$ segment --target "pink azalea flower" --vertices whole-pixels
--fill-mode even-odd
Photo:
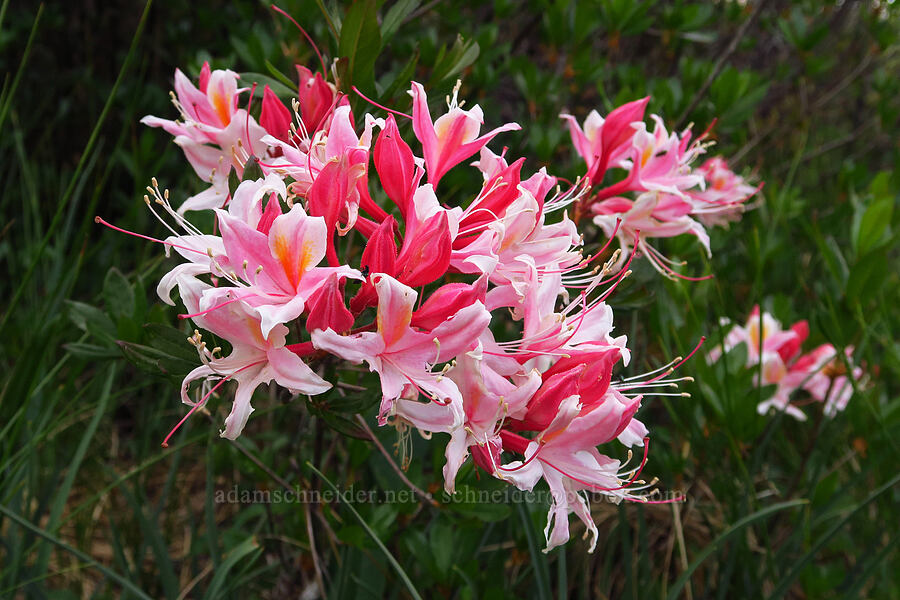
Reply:
[[[204,363],[189,373],[183,381],[181,394],[184,404],[195,405],[188,395],[188,388],[191,382],[200,379],[235,380],[238,384],[231,413],[226,419],[222,437],[237,439],[254,409],[250,404],[253,392],[259,385],[273,381],[295,393],[318,394],[329,390],[332,385],[319,377],[296,355],[285,347],[285,338],[289,330],[283,325],[276,325],[265,335],[262,330],[259,311],[243,302],[233,301],[233,288],[213,288],[192,277],[182,277],[179,282],[181,298],[197,325],[229,341],[233,349],[228,357],[220,358],[202,347],[198,348]]]
[[[329,329],[312,332],[312,344],[318,349],[327,351],[353,363],[367,362],[372,371],[378,372],[381,380],[383,398],[378,418],[381,425],[387,423],[387,418],[397,412],[396,402],[410,385],[438,404],[454,405],[458,411],[462,401],[458,388],[451,379],[432,371],[433,365],[447,362],[473,346],[490,321],[490,316],[481,302],[475,302],[429,331],[418,331],[410,326],[417,292],[386,274],[375,274],[370,277],[378,295],[377,332],[364,332],[344,337]],[[444,430],[448,431],[459,425],[449,408]]]
[[[592,206],[595,215],[593,220],[609,238],[615,234],[620,241],[623,252],[620,256],[619,267],[636,248],[642,250],[656,270],[668,277],[678,276],[671,267],[675,263],[646,242],[647,238],[661,238],[672,237],[688,233],[697,237],[709,257],[710,256],[709,237],[703,225],[690,217],[691,205],[679,197],[655,192],[642,193],[634,202],[622,197],[609,198]]]
[[[831,344],[822,344],[810,352],[798,358],[792,366],[792,370],[804,373],[804,380],[801,386],[816,400],[824,403],[824,415],[831,418],[845,409],[854,391],[854,387],[850,380],[860,382],[865,372],[853,363],[853,347],[844,348],[845,363],[839,355],[839,351]],[[850,364],[850,371],[847,370],[846,364]]]
[[[175,136],[175,143],[181,147],[196,173],[202,180],[211,183],[211,187],[185,201],[178,211],[200,210],[223,206],[228,197],[228,176],[232,168],[241,176],[245,162],[250,155],[266,156],[267,145],[260,140],[267,134],[246,111],[238,108],[238,95],[245,90],[237,88],[238,74],[228,70],[217,70],[210,72],[206,64],[201,79],[201,89],[197,89],[180,70],[176,70],[175,77],[176,97],[172,100],[181,115],[182,121],[172,121],[146,115],[141,121],[144,125],[160,127]]]
[[[760,363],[760,347],[764,357],[776,355],[785,365],[798,354],[802,344],[808,336],[809,330],[807,321],[799,321],[786,330],[782,329],[781,323],[766,311],[760,316],[759,306],[755,305],[752,309],[745,326],[734,325],[727,335],[721,347],[714,348],[707,357],[710,362],[718,360],[723,349],[727,352],[739,344],[745,344],[747,351],[747,368]],[[728,324],[727,320],[722,324]]]
[[[592,185],[600,184],[609,166],[616,166],[629,151],[634,133],[634,125],[643,122],[645,110],[650,96],[625,104],[613,110],[605,120],[595,111],[591,111],[585,121],[583,130],[572,115],[566,114],[559,115],[568,122],[572,142],[580,156],[584,159],[588,167],[587,176]]]
[[[468,110],[463,110],[457,100],[460,84],[454,88],[453,97],[448,101],[449,111],[433,122],[428,108],[426,92],[420,84],[413,82],[411,92],[413,99],[413,128],[416,136],[422,144],[429,183],[436,187],[441,178],[449,169],[477,152],[499,133],[506,131],[519,130],[520,126],[515,123],[509,123],[495,129],[479,137],[480,128],[483,123],[483,114],[478,104]]]
[[[746,208],[746,201],[759,192],[761,186],[751,186],[743,178],[730,170],[724,158],[717,156],[706,160],[697,170],[705,179],[705,189],[691,190],[688,194],[694,206],[692,211],[705,225],[726,225],[730,222],[739,219]]]
[[[631,473],[621,473],[621,463],[599,452],[595,446],[612,441],[624,431],[640,403],[640,397],[629,399],[610,391],[603,401],[584,408],[577,394],[562,399],[558,405],[558,411],[551,423],[531,441],[506,431],[501,433],[505,449],[524,455],[524,460],[511,462],[496,469],[497,476],[509,481],[520,489],[530,491],[542,477],[549,485],[552,498],[545,534],[547,544],[545,552],[569,540],[568,514],[574,512],[585,525],[592,538],[588,551],[593,551],[597,541],[597,529],[591,516],[587,498],[578,492],[586,491],[603,493],[617,500],[634,497],[624,480]]]
[[[483,447],[500,444],[499,431],[505,418],[521,412],[530,397],[541,385],[541,375],[535,370],[519,375],[515,384],[485,363],[480,343],[475,349],[460,355],[452,368],[448,370],[447,376],[456,383],[461,395],[465,416],[463,426],[452,431],[450,441],[445,449],[446,463],[443,469],[445,489],[449,494],[454,492],[456,474],[468,455],[470,446]]]
[[[274,218],[268,231],[263,233],[225,211],[217,210],[227,262],[231,267],[230,278],[245,282],[244,286],[234,291],[234,296],[255,307],[260,316],[263,334],[267,335],[278,323],[285,323],[300,316],[304,309],[304,302],[332,275],[361,279],[359,272],[345,265],[334,267],[317,267],[325,254],[327,232],[324,218],[307,215],[298,203],[289,211]]]

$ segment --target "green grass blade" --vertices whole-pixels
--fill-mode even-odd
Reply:
[[[59,526],[61,517],[73,485],[83,460],[101,419],[105,416],[107,407],[110,401],[112,385],[118,367],[116,363],[109,368],[107,377],[104,383],[94,415],[88,424],[70,463],[66,475],[55,496],[46,528],[50,532],[54,532]],[[50,554],[50,546],[45,545],[41,548],[36,565],[36,570],[41,573],[47,570]]]
[[[33,23],[32,28],[25,46],[24,52],[17,71],[12,83],[3,101],[3,105],[0,109],[0,130],[1,130],[8,114],[14,95],[25,69],[44,8],[43,3],[39,7]],[[6,5],[5,2],[2,8],[2,13],[6,12]],[[0,14],[1,20],[4,14]]]
[[[760,510],[738,521],[726,530],[708,545],[704,549],[694,560],[687,569],[674,583],[667,596],[667,600],[676,600],[687,582],[693,573],[701,564],[721,547],[728,538],[741,531],[746,527],[776,512],[809,503],[804,499],[775,504]]]
[[[523,524],[523,528],[532,562],[537,588],[536,593],[538,598],[547,599],[552,597],[550,590],[549,571],[546,562],[546,556],[541,550],[534,531],[534,524],[525,503],[518,503],[517,508]]]
[[[142,599],[152,600],[148,595],[130,581],[103,565],[97,562],[89,556],[62,541],[13,512],[0,503],[0,513],[22,527],[27,529],[51,543],[70,553],[85,563],[95,568],[133,594]]]
[[[422,600],[421,596],[405,571],[367,523],[351,504],[344,502],[344,503],[366,532],[380,549],[405,585],[411,596],[417,600]],[[341,495],[337,487],[322,473],[307,460],[306,465],[314,472],[336,493],[336,497],[343,502]]]
[[[72,197],[87,162],[92,155],[102,126],[114,102],[119,87],[134,57],[145,26],[148,18],[152,0],[148,0],[146,4],[133,38],[131,46],[111,90],[106,103],[90,136],[70,181],[58,204],[56,211],[28,269],[17,287],[0,324],[0,337],[2,335],[35,270],[42,260],[42,256],[61,221],[66,207]]]
[[[900,482],[900,474],[898,474],[872,492],[868,497],[858,504],[829,530],[815,542],[808,552],[796,562],[794,567],[769,596],[769,600],[783,597],[805,567],[809,563],[828,541],[842,529],[856,513],[873,501],[881,494]]]

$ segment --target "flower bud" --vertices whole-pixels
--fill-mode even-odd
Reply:
[[[290,112],[272,91],[268,85],[265,85],[260,116],[260,125],[270,134],[282,141],[288,142],[291,136],[290,129],[291,119]]]
[[[332,273],[325,281],[309,298],[306,305],[309,312],[305,328],[309,331],[330,329],[340,333],[348,331],[352,328],[354,317],[346,307],[344,300],[344,279],[339,279],[337,273]]]

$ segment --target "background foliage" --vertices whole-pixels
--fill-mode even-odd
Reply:
[[[178,319],[152,292],[165,260],[156,246],[100,229],[92,220],[96,213],[132,230],[160,233],[139,199],[151,175],[182,198],[199,188],[169,137],[137,124],[143,114],[174,115],[167,96],[175,66],[195,75],[203,61],[244,72],[291,73],[294,62],[315,66],[315,57],[296,29],[261,3],[158,3],[141,20],[142,4],[80,1],[42,6],[4,2],[0,11],[0,236],[2,319],[0,323],[0,597],[314,597],[321,582],[329,597],[409,597],[403,576],[422,594],[463,598],[537,597],[712,598],[898,598],[897,506],[900,357],[898,291],[897,128],[900,111],[900,18],[892,2],[736,2],[644,1],[451,3],[286,1],[281,6],[307,28],[346,80],[402,111],[410,106],[402,83],[414,77],[440,97],[462,76],[462,97],[482,105],[491,125],[517,120],[525,131],[501,138],[513,156],[526,155],[571,178],[578,168],[557,114],[564,108],[581,117],[651,93],[650,109],[673,124],[716,122],[712,135],[735,168],[766,182],[764,203],[729,230],[713,234],[712,281],[695,284],[664,281],[644,265],[613,296],[618,332],[628,333],[639,373],[688,350],[701,335],[719,335],[718,317],[741,320],[757,302],[787,323],[809,318],[812,343],[851,345],[871,376],[838,419],[802,422],[756,415],[755,406],[764,394],[734,356],[711,367],[695,359],[685,369],[697,379],[690,399],[644,402],[642,418],[652,429],[650,472],[665,490],[685,490],[687,503],[661,506],[595,505],[602,540],[592,556],[577,539],[546,555],[540,552],[546,503],[448,501],[440,495],[441,445],[413,440],[414,459],[406,477],[438,500],[437,507],[416,498],[394,503],[216,503],[216,492],[303,489],[409,490],[351,413],[372,410],[372,393],[331,394],[312,404],[276,395],[257,399],[258,410],[237,444],[217,438],[223,410],[191,420],[165,451],[158,444],[183,413],[174,382],[197,358],[171,327]],[[469,469],[460,476],[462,490],[507,489]],[[670,239],[665,251],[704,264],[691,243]],[[397,436],[386,430],[375,432],[390,456]]]

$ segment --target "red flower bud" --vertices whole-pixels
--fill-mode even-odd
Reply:
[[[404,239],[404,243],[397,261],[397,279],[411,287],[416,287],[430,283],[444,275],[450,266],[451,241],[448,218],[446,212],[441,211],[425,221],[417,228],[412,236]]]
[[[477,301],[484,303],[487,289],[487,277],[481,277],[474,284],[456,283],[446,284],[433,292],[421,308],[413,313],[410,324],[414,327],[418,327],[430,331],[463,309]]]
[[[421,172],[417,172],[412,151],[408,144],[401,138],[393,114],[386,117],[385,126],[379,135],[375,143],[373,155],[375,167],[378,173],[383,188],[390,199],[395,202],[401,211],[401,215],[405,218],[409,209],[409,205],[421,176]]]
[[[560,372],[548,377],[545,375],[541,387],[529,401],[525,417],[519,421],[510,421],[510,425],[515,429],[537,431],[543,431],[548,427],[559,412],[559,407],[563,400],[578,393],[578,380],[583,367],[579,365],[566,371]]]
[[[397,258],[397,248],[394,238],[395,222],[393,216],[388,216],[371,234],[362,254],[361,261],[361,268],[364,273],[384,273],[393,277],[395,273],[395,266]],[[355,313],[359,313],[367,306],[374,305],[377,301],[377,295],[371,282],[367,279],[350,303],[351,310]]]
[[[260,220],[257,225],[257,230],[267,235],[276,217],[280,216],[282,212],[279,200],[276,194],[272,193],[270,195]]]
[[[288,142],[291,135],[290,131],[291,117],[290,112],[271,90],[268,85],[265,85],[260,116],[260,125],[270,134],[283,141]]]
[[[346,307],[344,300],[344,279],[338,279],[337,273],[332,273],[325,281],[309,298],[306,304],[309,314],[306,324],[307,331],[323,330],[329,328],[336,332],[341,333],[348,331],[352,328],[354,317]]]

